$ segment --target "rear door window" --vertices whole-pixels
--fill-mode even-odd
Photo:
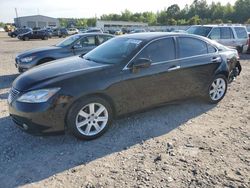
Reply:
[[[236,34],[238,38],[242,39],[246,39],[248,36],[247,37],[247,32],[245,28],[243,27],[236,27],[234,28],[236,33]]]
[[[103,44],[102,43],[107,41],[108,40],[112,38],[112,36],[100,35],[98,35],[99,43],[99,44]]]
[[[185,37],[180,37],[178,38],[179,44],[179,52],[180,58],[184,58],[189,57],[200,55],[206,54],[208,53],[207,44],[207,43],[198,39]]]
[[[93,35],[94,36],[88,36],[81,39],[80,40],[78,43],[81,44],[82,47],[91,47],[96,46],[96,42],[95,38],[97,38]]]
[[[176,58],[175,49],[175,44],[173,38],[167,38],[163,39],[160,39],[151,43],[145,48],[143,50],[138,56],[137,59],[142,58],[146,58],[151,60],[153,64],[154,63],[161,62],[172,60]]]
[[[220,33],[220,28],[213,28],[213,29],[209,37],[211,39],[215,39],[213,40],[220,39],[221,31]]]
[[[221,39],[233,39],[234,38],[232,30],[230,27],[222,27],[220,28],[221,30]]]

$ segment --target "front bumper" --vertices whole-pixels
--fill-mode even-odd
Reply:
[[[36,135],[41,135],[55,133],[59,133],[64,132],[65,126],[65,121],[66,111],[65,104],[56,104],[59,102],[53,101],[55,102],[49,101],[45,103],[23,103],[15,100],[11,102],[10,101],[8,102],[9,106],[9,110],[10,116],[14,122],[18,125],[18,127],[27,132]]]

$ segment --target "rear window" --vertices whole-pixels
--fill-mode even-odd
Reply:
[[[243,27],[235,27],[235,31],[238,38],[244,39],[248,38],[247,32],[245,28]]]
[[[179,40],[179,48],[180,58],[182,58],[194,56],[199,55],[206,54],[208,53],[207,44],[204,42],[200,40],[192,38],[181,37],[177,40]]]

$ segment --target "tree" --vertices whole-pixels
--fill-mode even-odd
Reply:
[[[175,4],[171,5],[171,6],[167,8],[167,13],[168,17],[176,19],[180,14],[180,9],[178,5],[176,4]]]
[[[123,11],[121,15],[121,20],[124,21],[130,21],[132,16],[132,12],[128,11],[130,10],[125,9],[124,13]]]
[[[243,23],[249,19],[250,17],[250,0],[238,0],[235,2],[234,9],[235,9],[234,16],[234,21],[237,22]]]
[[[197,25],[201,24],[201,20],[199,16],[197,15],[193,16],[189,21],[189,24],[192,25]]]
[[[246,24],[250,24],[250,18],[244,23]]]
[[[190,7],[189,14],[192,17],[196,16],[194,15],[199,15],[199,17],[203,19],[208,17],[208,12],[209,8],[207,4],[206,0],[194,0],[194,2],[192,3]]]

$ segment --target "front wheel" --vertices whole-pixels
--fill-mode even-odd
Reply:
[[[227,80],[225,76],[223,75],[217,75],[210,84],[206,94],[206,100],[210,103],[215,104],[222,100],[224,97],[226,93],[227,89]]]
[[[71,108],[68,114],[67,119],[67,124],[70,130],[77,138],[87,140],[91,140],[100,137],[109,127],[112,121],[113,116],[112,109],[109,103],[105,100],[101,98],[97,97],[89,97],[91,98],[86,98],[79,101],[74,104]]]
[[[29,37],[24,37],[24,41],[28,41],[29,39]]]

